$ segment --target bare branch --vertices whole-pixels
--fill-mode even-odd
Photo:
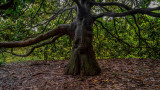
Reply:
[[[101,21],[97,20],[96,21],[101,24],[102,28],[108,32],[111,36],[115,38],[120,42],[125,44],[130,47],[134,47],[133,46],[124,41],[118,37],[115,36],[110,32],[109,31],[103,24]]]
[[[136,19],[135,15],[132,15],[133,18],[136,25],[138,29],[138,33],[137,34],[135,27],[126,19],[128,18],[125,18],[128,23],[135,29],[135,32],[139,38],[139,43],[138,47],[140,47],[141,41],[141,40],[145,42],[147,48],[148,47],[149,47],[148,43],[145,41],[147,40],[142,37],[141,36],[141,30],[142,30],[138,24],[137,20]],[[121,7],[120,6],[121,11],[123,11]]]
[[[55,40],[56,40],[60,37],[62,36],[60,35],[56,35],[58,36],[54,36],[54,38],[50,40],[37,45],[31,48],[31,50],[27,53],[23,55],[20,55],[13,52],[13,49],[10,50],[12,51],[7,53],[11,53],[13,55],[22,57],[26,57],[30,55],[35,49],[43,46],[51,43],[55,42]]]
[[[63,34],[61,35],[67,34],[67,29],[71,28],[70,27],[69,25],[65,24],[61,25],[58,26],[54,29],[45,33],[46,34],[42,34],[34,38],[24,41],[18,41],[4,42],[0,42],[0,49],[1,47],[10,48],[19,47],[23,47],[35,44],[47,39],[52,37],[56,35]]]
[[[116,20],[113,16],[113,19],[114,29],[117,36],[119,39],[119,37],[116,26],[118,26],[116,24]]]
[[[72,10],[70,10],[67,14],[66,18],[63,23],[63,24],[66,23],[66,22],[70,17],[72,13],[71,14]]]
[[[92,5],[101,6],[99,7],[107,6],[111,6],[115,5],[116,6],[125,8],[127,11],[128,9],[128,11],[120,13],[116,13],[106,12],[99,14],[96,16],[95,15],[95,19],[105,16],[114,17],[121,17],[129,15],[132,15],[140,13],[141,14],[145,14],[155,17],[160,17],[160,13],[157,13],[151,12],[155,10],[160,10],[160,7],[152,8],[147,8],[133,9],[130,7],[122,3],[112,2],[106,3],[100,2],[102,3],[98,2],[91,2]]]
[[[97,37],[99,40],[98,33],[99,29],[97,24],[95,22],[94,24],[97,30]]]
[[[127,10],[131,10],[132,8],[122,3],[112,2],[106,3],[100,2],[102,3],[98,2],[91,2],[92,5],[99,6],[111,6],[115,5],[116,6],[120,6],[126,9]]]
[[[39,33],[35,34],[30,37],[26,37],[28,38],[32,38],[37,35],[41,33],[44,33],[45,29],[46,29],[50,22],[56,18],[57,18],[58,15],[60,15],[65,12],[69,10],[72,10],[76,8],[76,6],[72,6],[74,7],[63,8],[58,11],[55,13],[54,12],[54,16],[53,14],[49,19],[43,20],[46,22],[40,23],[32,27],[33,28],[40,26],[45,25],[44,29]],[[30,25],[26,25],[25,27],[29,26]],[[31,30],[31,29],[30,28],[30,30]]]
[[[36,12],[36,14],[32,17],[32,21],[34,19],[40,10],[45,0],[43,0],[41,3],[39,8]]]
[[[35,15],[32,17],[32,19],[31,19],[30,31],[33,27],[36,27],[44,24],[46,24],[45,27],[42,31],[41,33],[43,33],[49,24],[51,20],[55,19],[57,16],[68,10],[72,10],[72,9],[75,9],[75,6],[72,7],[67,7],[69,5],[69,2],[67,2],[67,4],[65,6],[64,5],[62,9],[58,10],[56,13],[55,12],[51,14],[55,14],[50,17],[49,19],[46,19],[47,21],[45,21],[44,23],[41,23],[35,26],[32,26],[32,21],[33,21],[33,19],[35,18],[36,15],[37,15],[44,1],[44,0],[42,1],[40,8],[38,10]],[[42,15],[43,13],[41,13]],[[67,7],[67,8],[66,7]]]
[[[33,27],[33,28],[39,26],[46,24],[57,17],[59,15],[68,10],[72,10],[76,8],[76,6],[71,7],[65,8],[59,10],[55,13],[54,14],[54,15],[53,15],[48,19],[44,20],[45,22],[38,24],[34,26]],[[50,13],[51,14],[53,14],[54,13]]]
[[[124,16],[138,14],[138,13],[141,14],[145,14],[155,17],[160,17],[160,13],[155,13],[151,11],[156,10],[160,10],[160,7],[156,7],[158,8],[148,8],[142,9],[144,8],[139,9],[135,9],[129,10],[125,12],[120,13],[116,13],[106,12],[96,15],[94,18],[95,19],[105,16],[114,17],[124,17]]]

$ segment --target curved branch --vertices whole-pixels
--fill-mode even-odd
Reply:
[[[57,16],[68,10],[71,10],[76,8],[76,6],[68,7],[66,6],[69,4],[65,5],[62,9],[58,10],[56,13],[52,13],[55,15],[52,15],[49,19],[45,19],[47,20],[43,23],[37,24],[36,26],[32,26],[32,20],[36,17],[34,16],[31,20],[31,25],[27,25],[30,26],[30,30],[34,27],[40,26],[41,25],[46,24],[44,29],[43,29],[41,33],[43,33],[49,24],[51,20],[55,19]],[[39,13],[37,12],[36,12],[37,14]],[[43,2],[42,3],[43,5]],[[67,8],[66,9],[66,7],[67,7]],[[35,15],[36,15],[36,14],[35,13]]]
[[[67,14],[66,18],[63,23],[64,25],[66,22],[70,17],[72,13],[71,14],[72,10],[70,10]]]
[[[13,4],[13,0],[11,0],[7,3],[2,5],[0,5],[0,9],[5,10],[12,6]]]
[[[92,5],[99,6],[111,6],[115,5],[116,6],[120,6],[126,9],[127,10],[131,10],[132,8],[122,3],[112,2],[106,3],[100,2],[102,3],[98,2],[91,2]]]
[[[55,13],[47,13],[50,14],[54,14],[48,19],[46,19],[46,21],[44,20],[42,20],[46,22],[41,23],[37,24],[38,25],[33,26],[33,28],[39,26],[46,24],[57,17],[59,15],[68,10],[72,10],[76,8],[76,6],[74,6],[72,7],[64,8],[59,10]],[[27,25],[25,26],[30,26],[28,25]]]
[[[97,30],[97,37],[99,41],[98,33],[99,29],[97,24],[95,22],[94,24]]]
[[[124,41],[118,37],[115,36],[110,32],[109,31],[103,24],[101,21],[97,20],[96,21],[101,24],[102,28],[108,32],[111,36],[115,38],[120,42],[125,44],[130,47],[134,47],[133,46]]]
[[[44,34],[42,34],[34,38],[28,40],[22,41],[18,41],[4,42],[0,42],[0,49],[1,47],[10,48],[19,47],[23,47],[35,44],[47,39],[56,35],[63,34],[61,35],[67,34],[67,30],[71,27],[69,26],[71,25],[63,24],[56,27],[56,28],[52,30],[47,32]]]
[[[34,19],[40,10],[45,0],[43,0],[40,5],[40,6],[36,12],[36,14],[32,17],[32,21]]]
[[[125,12],[121,13],[117,13],[105,12],[97,15],[93,18],[96,19],[104,16],[115,17],[124,17],[124,16],[138,14],[138,13],[141,14],[146,14],[150,16],[156,17],[160,17],[160,13],[155,13],[151,11],[156,10],[160,10],[160,7],[156,7],[158,8],[150,8],[142,9],[144,8],[139,9],[135,9],[129,10]]]
[[[30,55],[35,49],[43,46],[47,44],[49,44],[55,42],[55,40],[56,40],[63,35],[58,35],[56,36],[52,39],[50,40],[37,45],[31,48],[31,50],[27,53],[23,55],[18,55],[20,54],[13,53],[13,49],[12,48],[11,52],[7,52],[10,53],[13,55],[22,57],[26,57]]]
[[[32,28],[34,28],[40,26],[45,25],[44,29],[39,33],[35,34],[34,37],[36,35],[44,32],[47,27],[49,24],[51,20],[53,20],[59,15],[68,10],[72,10],[76,8],[76,6],[71,7],[65,8],[59,10],[55,13],[49,13],[51,14],[55,14],[53,15],[48,19],[46,19],[46,22],[44,19],[45,22],[37,24],[38,25],[32,26]],[[30,25],[26,25],[25,27],[29,27],[27,26],[31,27]],[[28,38],[32,38],[33,36],[31,37],[26,37]],[[30,30],[31,30],[31,29],[30,28]]]

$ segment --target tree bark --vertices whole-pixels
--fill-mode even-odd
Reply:
[[[40,42],[52,37],[56,36],[57,35],[63,35],[67,34],[67,32],[70,27],[70,25],[68,25],[64,24],[63,26],[63,24],[58,26],[54,29],[49,31],[44,34],[42,34],[34,38],[29,39],[24,41],[18,41],[4,42],[0,42],[0,48],[3,47],[8,48],[23,47],[29,46]]]
[[[78,4],[80,5],[77,10],[77,17],[75,23],[76,27],[75,28],[75,34],[73,40],[73,45],[71,58],[67,67],[65,74],[72,75],[83,75],[87,76],[96,75],[100,74],[101,70],[96,60],[95,53],[93,49],[92,43],[93,39],[93,30],[92,26],[94,21],[92,15],[90,13],[90,8],[88,6],[90,5],[85,4],[85,2],[84,1],[82,6],[82,2]]]
[[[76,27],[75,36],[73,41],[73,45],[71,58],[68,65],[67,70],[65,74],[74,75],[86,75],[84,76],[93,75],[98,75],[101,71],[99,66],[96,60],[95,53],[93,49],[92,43],[93,39],[93,30],[86,22],[88,21],[84,20],[83,22],[78,22],[77,24],[78,26]]]

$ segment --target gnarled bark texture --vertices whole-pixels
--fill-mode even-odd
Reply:
[[[80,75],[78,74],[85,75],[96,75],[100,73],[101,71],[99,66],[96,60],[95,53],[93,49],[92,43],[93,39],[93,31],[92,27],[93,23],[93,18],[91,14],[90,13],[90,5],[86,2],[88,1],[79,0],[82,2],[77,2],[78,7],[77,12],[77,16],[74,26],[75,24],[75,34],[73,40],[73,45],[71,58],[68,65],[66,72],[66,74],[75,75]]]

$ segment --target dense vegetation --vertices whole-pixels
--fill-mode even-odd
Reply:
[[[94,31],[94,39],[93,43],[96,54],[97,59],[108,58],[152,58],[156,59],[160,58],[160,18],[152,17],[144,14],[139,14],[135,15],[130,15],[125,17],[119,18],[106,17],[100,18],[95,22],[93,27]],[[64,11],[66,12],[61,13],[62,9],[59,8],[65,7],[66,3],[65,4],[66,0],[14,0],[14,4],[6,10],[0,10],[0,41],[20,41],[35,37],[52,29],[56,27],[57,25],[65,23],[71,23],[75,17],[76,13],[74,10]],[[0,59],[2,63],[10,62],[14,62],[20,60],[46,60],[50,59],[55,60],[60,60],[69,59],[71,55],[72,41],[68,36],[64,36],[60,38],[55,42],[35,49],[35,50],[30,56],[26,57],[19,57],[18,54],[25,54],[30,48],[34,46],[34,45],[27,47],[10,49],[4,48],[0,48]],[[156,7],[160,5],[158,1],[154,0],[140,0],[137,3],[133,0],[111,0],[117,2],[121,2],[131,7],[138,8],[149,8],[152,3],[156,3]],[[119,13],[125,11],[125,9],[117,6],[106,6],[106,7],[99,9],[99,7],[93,7],[94,11],[91,13],[101,12],[105,10],[105,9]],[[53,17],[51,16],[56,13],[60,13],[62,14],[57,14],[58,18]],[[1,4],[4,4],[8,1],[4,0],[1,0]],[[75,3],[71,3],[67,6],[73,6]],[[97,2],[101,2],[106,0],[96,0]],[[159,13],[159,10],[153,12]],[[105,2],[111,2],[109,0]]]

